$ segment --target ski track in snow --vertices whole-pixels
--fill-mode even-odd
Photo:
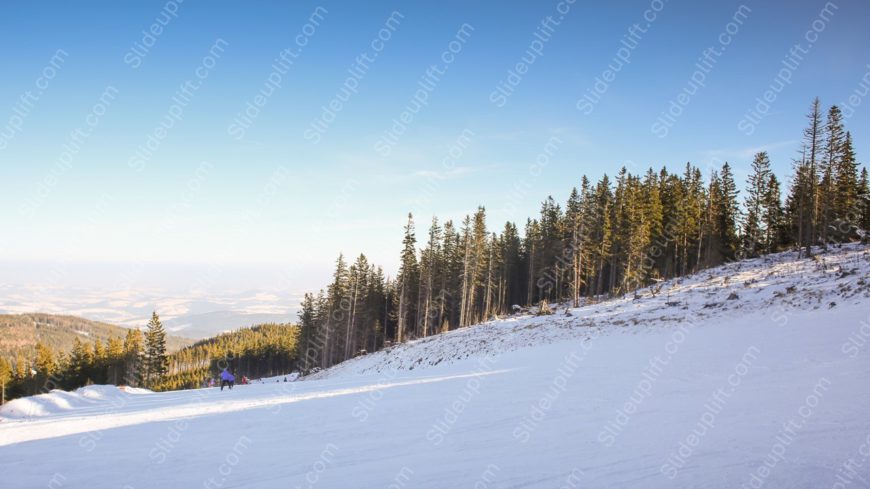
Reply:
[[[790,252],[727,265],[679,280],[671,280],[637,294],[575,308],[557,306],[555,315],[510,317],[404,344],[352,360],[296,382],[282,382],[283,376],[221,392],[218,388],[160,393],[96,386],[16,400],[0,409],[0,478],[3,488],[74,487],[99,489],[184,488],[360,488],[735,487],[761,480],[765,488],[831,487],[845,477],[859,488],[870,475],[870,383],[870,324],[870,254],[867,248],[853,244],[804,260]],[[721,402],[712,400],[719,388],[728,393]],[[852,472],[843,468],[852,459]]]

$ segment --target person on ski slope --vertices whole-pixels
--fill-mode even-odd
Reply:
[[[221,374],[221,392],[226,384],[230,388],[228,389],[232,390],[234,383],[235,377],[224,368]]]

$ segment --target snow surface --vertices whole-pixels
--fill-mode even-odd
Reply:
[[[69,392],[57,389],[52,390],[45,394],[12,400],[0,408],[0,417],[14,419],[28,419],[61,414],[65,412],[76,411],[89,406],[103,406],[106,402],[119,403],[126,403],[131,395],[153,393],[146,389],[126,387],[121,388],[111,385],[91,385]]]
[[[870,480],[870,307],[870,252],[850,245],[812,259],[797,260],[791,253],[724,266],[681,281],[664,282],[654,298],[651,289],[626,297],[543,316],[512,317],[412,342],[353,360],[300,381],[237,385],[232,391],[215,388],[163,393],[125,392],[94,386],[71,393],[56,392],[7,404],[0,411],[0,471],[3,488],[61,487],[104,488],[376,488],[773,487],[777,488],[862,487]]]

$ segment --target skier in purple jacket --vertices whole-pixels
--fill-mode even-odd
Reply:
[[[228,372],[226,368],[224,368],[221,374],[221,392],[226,384],[230,390],[233,388],[235,378],[232,374]]]

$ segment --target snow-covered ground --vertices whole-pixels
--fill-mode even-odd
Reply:
[[[728,265],[685,280],[663,283],[659,291],[590,305],[544,317],[509,318],[421,340],[356,359],[301,381],[252,384],[221,392],[218,388],[166,393],[124,392],[101,387],[17,401],[0,409],[0,484],[5,488],[60,487],[95,488],[316,488],[735,487],[815,488],[866,487],[870,478],[870,323],[870,252],[852,245],[806,261],[789,254]]]

